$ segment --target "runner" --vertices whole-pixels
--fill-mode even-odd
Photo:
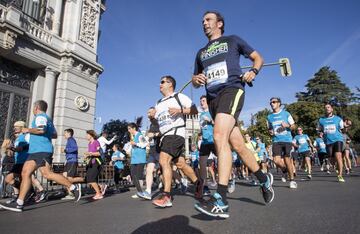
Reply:
[[[20,187],[19,197],[15,203],[7,204],[0,204],[0,207],[9,210],[17,212],[22,212],[23,210],[24,200],[27,193],[31,186],[31,176],[38,167],[41,173],[46,179],[55,181],[55,182],[64,186],[74,193],[77,202],[81,196],[81,188],[79,184],[75,185],[73,184],[61,174],[57,174],[51,171],[51,167],[53,151],[53,147],[51,139],[57,138],[57,134],[51,119],[46,115],[47,103],[42,100],[37,100],[33,106],[33,112],[35,116],[30,128],[23,128],[21,132],[30,134],[28,157],[23,167],[21,175],[22,179]]]
[[[129,123],[127,129],[128,127],[128,132],[130,133],[131,137],[130,143],[132,148],[131,151],[131,163],[130,161],[131,166],[130,166],[132,181],[136,188],[137,192],[137,193],[132,196],[132,198],[144,197],[142,189],[143,179],[144,168],[146,161],[146,147],[148,143],[143,134],[139,131],[138,126],[134,123]]]
[[[111,159],[111,163],[114,167],[114,179],[116,190],[119,190],[119,182],[122,181],[124,166],[124,165],[123,161],[125,160],[125,156],[120,150],[123,148],[118,144],[114,144],[112,148],[113,152]]]
[[[88,141],[88,151],[84,153],[85,161],[87,162],[86,169],[86,182],[94,189],[96,193],[92,198],[94,200],[98,200],[103,199],[104,195],[102,192],[98,183],[98,177],[100,173],[101,169],[101,166],[103,162],[101,158],[101,151],[100,144],[97,140],[97,136],[95,131],[93,130],[87,130],[86,133],[86,138]]]
[[[209,169],[211,165],[212,161],[213,160],[209,159],[210,154],[214,154],[216,155],[213,137],[214,122],[209,111],[206,96],[202,95],[200,98],[200,105],[203,111],[200,114],[199,120],[201,131],[202,139],[200,149],[200,177],[204,184],[202,185],[204,195],[210,195],[211,193],[208,186],[207,179],[207,169]],[[213,186],[216,182],[214,177],[214,173],[212,173]],[[208,160],[210,160],[209,163],[210,165],[208,165]]]
[[[273,113],[267,116],[267,120],[268,128],[269,132],[272,137],[272,143],[273,141],[272,150],[274,162],[282,171],[284,175],[288,172],[288,177],[290,180],[289,187],[293,189],[297,188],[297,184],[294,180],[294,171],[293,164],[290,158],[290,152],[292,148],[292,140],[291,129],[295,129],[295,123],[290,113],[282,109],[280,109],[281,105],[281,99],[277,97],[272,97],[270,100],[270,105],[272,109]],[[285,176],[283,177],[284,181],[286,182]]]
[[[256,151],[260,160],[261,170],[262,168],[263,172],[268,172],[268,166],[267,161],[268,157],[266,149],[265,142],[264,144],[259,136],[256,137],[256,142],[257,146]]]
[[[65,155],[66,160],[63,174],[70,182],[75,183],[80,183],[84,182],[84,178],[80,177],[77,176],[78,160],[78,148],[77,143],[73,136],[74,134],[74,130],[70,128],[71,129],[65,129],[64,132],[64,136],[67,141],[66,146],[62,151]],[[63,198],[63,200],[71,200],[75,199],[75,195],[68,191],[68,195]]]
[[[153,200],[153,204],[159,207],[172,207],[172,198],[170,194],[172,177],[172,172],[171,163],[173,160],[178,169],[182,170],[187,177],[195,184],[195,196],[199,197],[201,183],[196,176],[194,171],[190,166],[186,164],[184,157],[185,135],[185,115],[192,115],[197,114],[196,106],[192,105],[192,100],[183,94],[174,92],[177,83],[173,77],[168,75],[161,78],[160,87],[160,91],[164,97],[155,105],[156,113],[155,117],[159,124],[161,134],[160,153],[160,165],[162,170],[164,187],[163,192],[159,197]]]
[[[261,184],[261,191],[266,203],[270,203],[274,197],[274,192],[272,188],[272,175],[263,173],[250,151],[245,146],[243,137],[237,125],[237,121],[244,102],[244,81],[248,82],[252,82],[261,69],[263,62],[261,55],[252,48],[243,40],[237,36],[233,35],[229,36],[223,36],[224,30],[224,19],[219,12],[212,12],[207,11],[203,16],[202,26],[205,34],[209,40],[208,44],[197,53],[196,57],[194,73],[192,78],[192,82],[195,87],[205,86],[207,93],[207,100],[212,118],[214,121],[214,141],[218,158],[219,178],[217,192],[212,195],[210,201],[205,201],[195,204],[195,208],[201,212],[210,216],[228,218],[229,216],[228,210],[229,208],[226,195],[232,164],[231,147],[239,154],[242,160],[257,177]],[[239,77],[242,75],[239,63],[240,55],[243,55],[253,61],[253,68],[243,74],[242,79]]]
[[[343,176],[343,162],[342,158],[343,144],[343,136],[341,131],[344,127],[343,119],[333,114],[333,107],[329,104],[325,104],[325,116],[320,118],[318,125],[318,129],[324,133],[324,141],[326,145],[326,150],[328,155],[333,162],[333,165],[336,159],[337,165],[337,169],[338,173],[337,178],[339,182],[345,182]]]
[[[14,154],[15,163],[14,163],[10,172],[5,178],[5,182],[13,187],[14,194],[12,198],[5,203],[9,204],[17,201],[19,193],[21,178],[22,169],[26,160],[28,157],[28,151],[29,145],[27,141],[29,140],[29,136],[22,133],[22,129],[25,128],[25,122],[21,121],[16,121],[14,124],[14,134],[16,138],[13,146],[8,149],[15,153]],[[46,192],[34,175],[31,176],[32,183],[38,190],[37,196],[36,194],[35,198],[35,202],[39,202],[45,199],[47,194]]]
[[[152,198],[152,189],[154,174],[159,163],[159,136],[160,134],[159,129],[159,125],[156,119],[155,118],[155,114],[156,112],[155,107],[150,107],[147,113],[148,117],[150,121],[150,126],[149,130],[147,134],[148,139],[150,148],[149,150],[149,154],[146,167],[146,190],[141,194],[141,197],[147,200],[151,200]]]
[[[324,165],[326,168],[325,172],[326,171],[329,175],[330,173],[330,167],[328,159],[328,156],[326,150],[326,146],[323,139],[323,132],[319,132],[319,137],[315,139],[314,144],[318,153],[318,155],[321,167],[321,171],[324,171]]]
[[[299,151],[299,156],[303,162],[304,167],[306,164],[307,172],[307,177],[308,179],[312,179],[312,173],[311,175],[312,170],[311,157],[311,151],[315,151],[315,149],[311,142],[311,141],[307,134],[303,134],[303,131],[301,127],[297,128],[298,135],[295,136],[293,140],[293,144],[296,149],[297,147],[298,153]]]

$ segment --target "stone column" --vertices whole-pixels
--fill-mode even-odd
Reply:
[[[47,113],[51,118],[53,117],[54,101],[56,85],[56,77],[60,73],[49,67],[48,66],[45,70],[45,79],[43,96],[43,100],[47,102],[48,106]]]
[[[54,34],[59,35],[61,26],[61,17],[63,4],[63,0],[54,0],[56,1],[54,7],[54,23],[53,28],[52,30]]]

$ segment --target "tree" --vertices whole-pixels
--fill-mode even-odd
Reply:
[[[265,110],[262,110],[253,115],[252,116],[253,119],[252,124],[247,130],[248,133],[253,137],[257,136],[261,138],[264,143],[269,144],[270,144],[271,140],[271,137],[268,132],[267,121],[267,116],[272,112],[268,109],[263,109]]]
[[[123,144],[129,141],[130,139],[130,138],[128,134],[128,128],[127,130],[128,122],[125,120],[118,120],[120,119],[115,120],[111,119],[110,121],[103,125],[102,131],[105,131],[111,136],[117,135],[116,143],[121,143]]]
[[[340,78],[335,70],[330,70],[330,67],[326,66],[320,69],[316,74],[315,72],[314,78],[308,80],[308,83],[306,84],[307,92],[301,92],[295,94],[298,99],[298,101],[316,102],[320,103],[331,102],[334,104],[341,106],[344,106],[350,103],[353,99],[353,95],[350,90],[345,84],[341,82]]]

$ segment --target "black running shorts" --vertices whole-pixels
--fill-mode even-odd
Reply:
[[[244,90],[238,88],[228,87],[220,91],[217,97],[213,98],[208,98],[209,107],[209,111],[213,119],[215,120],[216,114],[221,113],[229,114],[233,116],[237,122],[237,120],[243,107],[244,102],[245,94]]]
[[[176,158],[181,157],[179,156],[184,156],[184,152],[185,140],[183,137],[176,135],[168,135],[164,136],[160,144],[160,151],[169,154],[171,157]]]
[[[329,157],[335,157],[335,153],[339,152],[343,152],[343,143],[342,141],[338,141],[332,144],[327,144],[326,146],[326,150]]]
[[[44,152],[38,152],[40,153],[35,153],[29,154],[29,155],[26,161],[35,161],[37,167],[44,167],[46,164],[47,162],[50,166],[52,163],[52,159],[53,161],[52,155],[54,154],[50,153]]]
[[[273,156],[290,157],[290,153],[292,148],[292,143],[290,142],[275,142],[274,144],[273,142],[272,148]]]

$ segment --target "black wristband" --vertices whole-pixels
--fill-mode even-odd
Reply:
[[[255,68],[252,68],[248,71],[251,71],[255,73],[257,76],[259,72],[259,70]]]

